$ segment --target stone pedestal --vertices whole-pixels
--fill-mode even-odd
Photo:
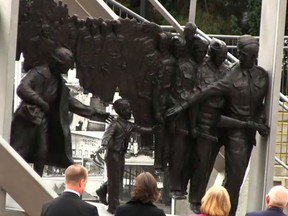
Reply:
[[[189,207],[189,203],[187,199],[180,199],[172,198],[171,201],[171,214],[172,216],[175,215],[190,215],[192,212]]]

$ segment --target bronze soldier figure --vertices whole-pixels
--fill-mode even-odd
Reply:
[[[224,97],[219,96],[219,97],[210,98],[200,103],[198,108],[193,111],[197,112],[196,123],[196,141],[193,155],[197,158],[193,162],[197,161],[193,168],[195,173],[190,180],[189,201],[191,204],[191,209],[196,213],[200,213],[201,200],[205,193],[211,172],[213,168],[216,157],[219,151],[220,145],[217,141],[218,131],[217,124],[223,111],[225,100],[224,102]],[[213,39],[210,44],[209,53],[209,58],[199,67],[196,82],[196,88],[200,89],[200,90],[217,81],[225,76],[228,70],[228,66],[223,63],[227,57],[227,47],[224,42],[216,39]],[[197,132],[209,135],[216,138],[216,140],[210,139],[208,137],[197,136]]]
[[[161,125],[159,132],[155,134],[155,150],[154,167],[156,171],[163,172],[167,165],[168,159],[168,151],[171,139],[171,134],[168,128],[167,122],[165,120],[165,114],[166,110],[172,106],[171,95],[172,86],[175,75],[176,65],[176,61],[172,54],[172,36],[165,33],[160,33],[159,36],[158,46],[162,57],[159,63],[159,70],[155,76],[153,82],[153,92],[152,101],[154,113],[154,117],[157,124]]]
[[[231,70],[224,78],[195,94],[180,106],[172,108],[166,112],[167,116],[174,114],[184,109],[190,105],[206,99],[212,96],[223,95],[227,97],[227,108],[225,114],[229,117],[244,121],[254,121],[261,124],[265,124],[264,103],[265,97],[267,93],[269,81],[267,72],[261,67],[256,65],[259,47],[257,39],[249,35],[243,35],[238,40],[237,46],[239,53],[239,62],[238,62],[231,66]],[[224,183],[224,185],[228,191],[230,196],[232,207],[230,215],[235,215],[237,208],[240,189],[251,154],[252,149],[256,142],[255,138],[256,130],[251,128],[239,128],[231,127],[227,129],[227,140],[225,143],[225,163],[226,177]],[[268,130],[257,130],[262,135],[267,135]]]
[[[169,161],[170,189],[173,196],[178,197],[184,197],[189,179],[191,175],[191,167],[189,168],[194,140],[191,139],[190,128],[191,121],[194,121],[194,117],[192,114],[191,110],[185,111],[170,119],[168,119],[170,130],[172,134],[172,140]],[[204,57],[207,51],[208,46],[207,42],[198,37],[193,39],[193,60],[191,55],[192,51],[187,56],[185,40],[175,38],[175,49],[177,62],[175,83],[173,84],[173,88],[171,92],[171,97],[173,104],[178,105],[187,100],[193,93],[197,73],[198,61],[200,64],[200,56]],[[203,49],[205,51],[203,56]]]

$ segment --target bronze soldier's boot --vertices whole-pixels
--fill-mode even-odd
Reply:
[[[196,214],[200,214],[201,213],[200,209],[201,205],[201,203],[190,203],[190,209]]]
[[[99,188],[99,189],[96,190],[96,194],[98,195],[100,202],[104,204],[104,205],[108,205],[107,198],[106,200],[107,190],[108,183],[107,181],[103,183]]]

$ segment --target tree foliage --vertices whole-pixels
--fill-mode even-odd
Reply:
[[[261,15],[261,4],[262,0],[243,0],[239,1],[231,0],[197,0],[196,21],[196,25],[202,30],[207,33],[222,34],[244,34],[259,35]],[[164,6],[176,19],[180,24],[184,25],[188,21],[190,0],[159,0]],[[159,24],[168,24],[158,12],[148,2],[149,20],[150,20]],[[139,12],[140,3],[145,0],[117,0],[129,7],[133,10]],[[288,32],[287,26],[284,32]]]
[[[248,0],[248,7],[247,5],[248,13],[248,18],[249,30],[249,34],[254,35],[259,35],[260,28],[261,12],[261,0]]]

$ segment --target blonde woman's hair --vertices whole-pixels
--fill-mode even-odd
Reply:
[[[210,216],[228,216],[229,213],[231,208],[230,198],[228,193],[226,189],[224,187],[220,186],[213,186],[208,190],[204,196],[201,201],[201,209],[200,207],[201,212]]]

